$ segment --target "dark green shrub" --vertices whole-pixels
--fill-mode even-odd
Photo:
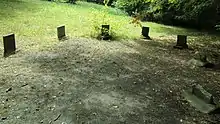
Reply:
[[[152,21],[161,23],[173,25],[187,26],[195,28],[215,29],[214,28],[218,21],[219,23],[220,21],[220,1],[218,0],[117,0],[116,4],[116,8],[117,7],[125,11],[130,15],[132,15],[134,11],[140,13],[144,16],[143,19],[148,21]]]
[[[104,0],[85,0],[88,2],[92,2],[97,4],[101,4],[104,5],[103,1],[104,3]],[[113,4],[116,0],[109,0],[108,2],[108,6],[112,6]]]

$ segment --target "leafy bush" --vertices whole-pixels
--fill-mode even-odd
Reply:
[[[104,0],[103,3],[106,6],[102,6],[105,7],[100,11],[99,11],[95,9],[93,9],[92,13],[91,11],[91,16],[89,17],[91,17],[89,21],[90,21],[92,25],[90,31],[91,29],[91,33],[90,35],[91,37],[100,39],[101,35],[101,26],[104,25],[110,25],[110,31],[111,39],[117,39],[117,35],[116,30],[113,29],[118,29],[116,28],[120,26],[118,25],[114,25],[116,24],[115,21],[112,25],[111,20],[112,20],[109,14],[108,0]],[[113,27],[115,28],[112,28]]]
[[[86,0],[87,2],[91,2],[99,4],[103,4],[104,6],[104,0]],[[113,4],[116,0],[108,0],[108,6],[112,6]]]
[[[146,9],[148,5],[149,2],[145,0],[117,0],[116,5],[116,7],[121,9],[127,12],[128,12],[129,15],[133,15],[131,14],[135,12],[135,11],[137,12],[141,12],[141,11]]]
[[[189,26],[193,27],[209,29],[209,28],[213,28],[220,19],[219,9],[220,5],[220,4],[219,0],[117,0],[116,4],[116,8],[117,7],[125,11],[130,15],[131,15],[135,12],[137,12],[143,15],[145,20],[158,22],[166,24],[172,24],[184,26]]]

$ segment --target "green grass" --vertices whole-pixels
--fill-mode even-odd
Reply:
[[[117,40],[128,39],[139,39],[141,32],[141,28],[137,27],[129,23],[131,22],[131,18],[121,11],[113,8],[109,8],[107,12],[103,12],[104,10],[104,6],[83,2],[77,2],[77,4],[73,5],[65,3],[53,2],[34,0],[12,0],[14,1],[3,0],[0,4],[0,26],[1,24],[0,33],[1,36],[10,33],[16,33],[17,44],[21,49],[28,50],[29,48],[34,49],[41,49],[51,45],[57,43],[56,32],[56,27],[60,25],[66,25],[67,35],[70,37],[96,37],[99,30],[95,29],[95,27],[100,27],[101,24],[110,24],[112,33]],[[201,33],[186,29],[169,26],[166,26],[150,22],[146,22],[142,25],[151,27],[150,36],[157,39],[162,39],[159,37],[167,37],[164,39],[170,39],[175,40],[176,34],[186,34],[193,37],[188,41],[200,40],[206,38],[202,33]],[[214,38],[215,42],[218,38]],[[3,49],[1,44],[0,48]],[[213,40],[213,37],[210,38]]]
[[[9,2],[4,0],[0,5],[1,10],[0,15],[0,23],[1,25],[0,34],[3,35],[10,33],[15,33],[18,42],[22,47],[29,46],[35,46],[36,49],[38,46],[47,45],[51,45],[50,42],[56,41],[56,28],[57,26],[65,24],[67,28],[67,35],[71,37],[89,37],[95,34],[91,34],[91,32],[94,32],[94,26],[101,25],[103,20],[102,17],[103,6],[81,2],[79,2],[75,5],[72,5],[64,3],[59,3],[43,1],[33,0],[24,0]],[[139,28],[134,28],[133,25],[129,25],[130,18],[123,13],[118,10],[114,9],[109,9],[108,16],[108,20],[112,20],[109,23],[113,30],[117,31],[119,36],[123,38],[127,38],[127,37],[131,38],[139,36],[139,32],[133,35],[132,30],[139,31]]]

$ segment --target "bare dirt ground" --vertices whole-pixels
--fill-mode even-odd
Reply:
[[[4,59],[0,58],[0,95],[0,123],[5,124],[107,124],[216,124],[220,123],[220,116],[204,114],[196,110],[188,104],[181,95],[183,90],[188,88],[195,84],[200,84],[213,94],[219,97],[220,79],[220,72],[194,67],[186,63],[194,56],[195,50],[178,50],[172,48],[174,44],[170,42],[162,42],[141,40],[133,41],[111,41],[111,42],[80,38],[63,41],[52,47],[39,52],[29,52],[21,51],[16,54]]]

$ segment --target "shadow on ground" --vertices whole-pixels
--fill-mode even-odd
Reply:
[[[30,122],[34,120],[38,123],[41,121],[47,123],[55,118],[61,113],[61,117],[54,123],[59,123],[63,122],[70,123],[126,123],[130,124],[157,123],[165,124],[174,123],[176,124],[181,123],[209,123],[211,119],[215,121],[215,117],[202,114],[196,111],[185,102],[181,95],[182,90],[190,86],[195,83],[200,83],[210,89],[213,84],[209,83],[217,80],[217,76],[212,77],[212,79],[208,78],[211,74],[200,69],[191,69],[185,65],[190,52],[171,49],[173,45],[154,41],[149,41],[141,40],[134,42],[108,42],[84,39],[73,39],[75,40],[63,42],[51,51],[44,51],[40,53],[32,53],[25,57],[26,63],[31,63],[31,71],[28,78],[23,79],[21,75],[16,76],[27,82],[27,85],[23,86],[21,90],[14,90],[9,99],[16,97],[20,98],[20,104],[17,104],[15,112],[10,116],[16,116],[20,112],[20,120],[17,122]],[[27,110],[21,112],[22,109]]]

